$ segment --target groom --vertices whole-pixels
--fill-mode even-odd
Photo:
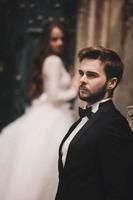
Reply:
[[[126,200],[133,199],[130,192],[133,186],[130,182],[131,173],[133,174],[132,162],[133,156],[133,134],[126,120],[115,107],[112,101],[114,91],[122,77],[124,66],[119,56],[113,51],[100,46],[98,47],[91,47],[81,50],[79,54],[80,67],[79,72],[80,77],[79,90],[79,98],[87,103],[85,109],[79,108],[80,119],[75,123],[74,123],[61,143],[59,153],[59,183],[56,200]]]

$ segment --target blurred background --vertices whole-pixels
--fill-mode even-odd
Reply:
[[[115,103],[122,113],[126,116],[127,114],[127,107],[130,106],[130,112],[133,104],[133,68],[132,64],[133,52],[133,0],[0,0],[0,129],[24,113],[25,109],[30,103],[31,99],[30,100],[27,94],[27,90],[29,83],[32,70],[34,66],[33,60],[36,54],[38,41],[43,29],[48,22],[56,19],[65,25],[68,32],[68,37],[69,41],[67,45],[69,52],[67,65],[71,66],[75,66],[75,72],[78,68],[77,53],[83,47],[94,45],[102,45],[116,50],[122,58],[125,65],[125,73],[122,81],[115,94]]]

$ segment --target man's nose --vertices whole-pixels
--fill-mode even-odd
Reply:
[[[80,83],[87,83],[87,78],[85,74],[80,78]]]
[[[58,41],[58,45],[61,46],[63,45],[63,41],[59,39]]]

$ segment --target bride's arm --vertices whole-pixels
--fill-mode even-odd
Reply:
[[[45,90],[50,100],[55,102],[62,101],[68,101],[76,97],[77,93],[77,90],[72,86],[71,86],[67,89],[62,90],[60,86],[60,78],[62,70],[63,66],[64,67],[63,63],[59,57],[57,56],[48,56],[50,57],[46,58],[43,64],[43,70],[44,80],[44,84]]]

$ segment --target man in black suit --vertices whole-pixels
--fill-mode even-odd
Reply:
[[[79,52],[80,67],[79,72],[80,77],[79,90],[79,96],[81,100],[87,102],[86,109],[79,108],[80,119],[75,123],[74,123],[61,143],[59,151],[59,183],[56,200],[127,200],[132,199],[133,180],[131,180],[131,176],[133,173],[133,135],[127,121],[115,107],[112,101],[113,93],[122,77],[124,66],[119,56],[113,51],[99,46],[97,47],[91,47],[83,49]]]

